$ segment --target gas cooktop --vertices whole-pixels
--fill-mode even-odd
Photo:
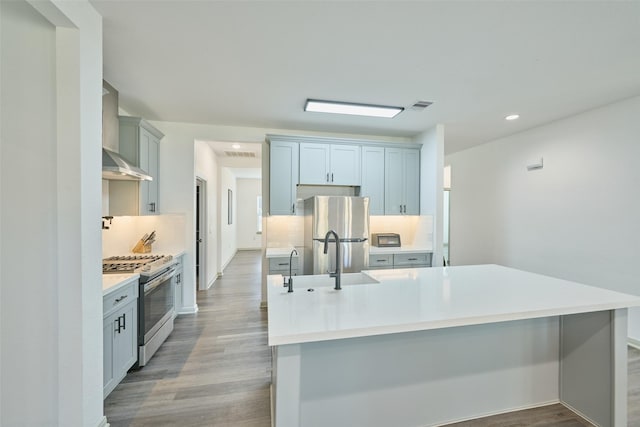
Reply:
[[[125,256],[114,256],[104,259],[103,260],[103,274],[143,273],[147,273],[154,270],[172,260],[172,255],[127,255]]]

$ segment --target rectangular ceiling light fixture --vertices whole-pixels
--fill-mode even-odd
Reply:
[[[404,108],[400,107],[377,105],[362,104],[332,101],[317,100],[313,99],[307,99],[304,109],[304,111],[354,115],[377,117],[392,118],[404,110]]]

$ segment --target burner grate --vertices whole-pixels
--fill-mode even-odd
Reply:
[[[104,259],[103,260],[103,274],[124,273],[130,273],[139,271],[146,265],[164,258],[166,257],[163,255],[125,255],[123,256],[114,256]]]

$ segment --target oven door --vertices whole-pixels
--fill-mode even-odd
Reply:
[[[140,305],[142,309],[142,313],[140,313],[140,327],[139,344],[146,344],[169,318],[173,315],[174,307],[174,292],[172,279],[176,272],[175,267],[171,267],[159,276],[151,280],[143,285],[143,304]]]

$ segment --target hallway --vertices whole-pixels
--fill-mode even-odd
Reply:
[[[130,372],[105,401],[105,413],[111,426],[178,426],[182,427],[225,426],[268,427],[270,423],[270,351],[267,345],[267,311],[260,309],[261,251],[239,251],[226,268],[223,274],[208,291],[198,291],[197,300],[199,311],[196,315],[183,315],[176,318],[175,329],[147,366],[136,372]]]

